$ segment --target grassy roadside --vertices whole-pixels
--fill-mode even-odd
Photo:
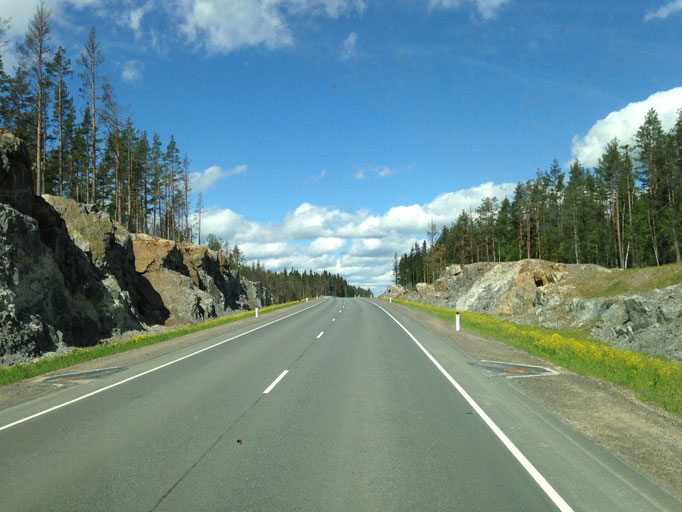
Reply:
[[[512,324],[484,314],[461,312],[460,319],[463,327],[478,333],[492,337],[507,344],[550,361],[558,365],[585,376],[594,377],[625,386],[635,391],[641,399],[659,405],[674,413],[682,415],[682,363],[642,353],[623,350],[593,341],[576,338],[570,333],[533,326]],[[455,310],[431,306],[394,299],[394,302],[408,306],[449,321],[455,322]]]
[[[75,349],[68,354],[54,356],[41,359],[37,362],[0,367],[0,387],[9,384],[95,359],[151,345],[190,334],[255,316],[255,311],[249,311],[208,321],[203,323],[191,325],[157,334],[143,334],[124,341],[98,345],[92,347]],[[259,315],[302,303],[304,300],[280,304],[259,309]]]

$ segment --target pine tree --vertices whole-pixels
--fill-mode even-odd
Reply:
[[[191,229],[189,221],[189,203],[190,181],[190,173],[189,175],[190,162],[189,157],[185,154],[182,164],[182,180],[184,196],[184,228],[185,226],[184,240],[188,242],[191,241]]]
[[[496,231],[498,239],[498,253],[497,257],[498,261],[512,261],[516,259],[517,254],[515,249],[516,247],[515,220],[511,202],[506,196],[502,201],[496,219]]]
[[[85,107],[82,119],[76,130],[69,157],[69,163],[70,169],[72,198],[78,202],[87,202],[89,198],[88,190],[89,186],[90,158],[89,145],[91,138],[90,132],[92,124],[90,118],[90,109]]]
[[[88,38],[85,43],[84,50],[80,56],[80,64],[82,68],[79,77],[83,84],[82,92],[88,100],[90,111],[90,139],[89,144],[90,148],[90,166],[89,170],[90,176],[86,192],[87,201],[94,203],[97,199],[97,163],[98,145],[99,141],[97,136],[98,130],[99,113],[97,100],[99,99],[98,92],[98,85],[99,81],[98,68],[104,62],[104,57],[100,49],[100,45],[96,39],[96,30],[92,28]]]
[[[36,101],[34,113],[35,117],[35,161],[34,172],[36,195],[42,195],[44,187],[44,177],[42,172],[45,144],[46,118],[45,114],[47,102],[46,90],[49,85],[49,77],[46,71],[46,63],[50,51],[49,44],[50,24],[49,20],[51,13],[42,0],[36,6],[35,13],[29,24],[24,41],[18,48],[22,61],[21,66],[26,68]]]
[[[164,193],[166,206],[165,229],[165,236],[170,239],[176,237],[177,229],[176,215],[180,206],[179,201],[179,191],[178,187],[179,181],[179,174],[181,167],[180,153],[173,135],[172,134],[163,157],[165,171],[164,178]]]
[[[151,196],[151,202],[153,206],[153,213],[151,230],[153,235],[161,236],[160,230],[162,211],[161,207],[162,203],[163,171],[162,158],[162,145],[160,137],[155,133],[153,137],[149,153],[149,164],[151,167],[151,173],[150,188],[149,192]]]
[[[149,208],[150,192],[150,147],[147,132],[145,131],[135,138],[132,163],[136,190],[135,209],[135,220],[134,225],[137,232],[151,233],[148,222],[150,212]]]
[[[665,156],[664,134],[660,120],[657,113],[654,109],[650,109],[646,114],[644,122],[636,134],[636,147],[639,152],[638,159],[640,164],[638,177],[647,192],[647,219],[651,240],[651,246],[657,266],[661,264],[659,214],[665,207],[660,193],[661,189],[661,180]]]
[[[70,61],[66,56],[66,50],[60,46],[55,53],[53,59],[48,65],[49,74],[54,77],[53,106],[52,116],[55,123],[57,145],[56,156],[52,159],[56,167],[51,174],[55,177],[50,181],[55,181],[56,185],[52,188],[52,192],[64,196],[65,155],[73,135],[74,119],[75,115],[73,101],[69,94],[66,82],[67,78],[72,74]]]
[[[608,239],[615,249],[614,259],[619,268],[627,268],[624,259],[624,247],[622,231],[621,211],[622,211],[620,194],[622,187],[620,182],[623,173],[622,170],[623,164],[620,152],[618,140],[615,137],[606,147],[597,167],[595,171],[601,182],[601,193],[605,206],[609,213],[608,217],[609,227],[612,234]]]
[[[102,101],[101,121],[107,131],[106,146],[106,153],[108,162],[106,167],[113,170],[113,208],[114,218],[121,223],[122,220],[122,207],[123,203],[122,198],[122,147],[121,134],[122,128],[120,122],[120,109],[116,101],[113,91],[113,87],[108,80],[104,80],[102,87],[103,94]],[[111,204],[110,196],[109,200]]]

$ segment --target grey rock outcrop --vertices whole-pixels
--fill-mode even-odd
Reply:
[[[185,325],[241,310],[270,305],[273,299],[264,287],[232,273],[222,253],[209,250],[206,246],[178,246],[175,242],[139,234],[132,234],[95,206],[78,204],[71,200],[53,196],[35,197],[30,159],[24,143],[6,131],[0,131],[0,365],[22,362],[56,351],[67,351],[72,347],[89,346],[128,330],[137,331],[153,324],[168,325]]]
[[[221,251],[213,251],[206,245],[180,245],[179,248],[182,252],[183,260],[195,285],[212,296],[222,311],[237,310],[251,310],[271,305],[273,301],[269,291],[259,283],[250,281],[233,273],[227,260]]]
[[[139,317],[137,310],[137,277],[135,271],[135,257],[132,238],[125,228],[111,219],[109,215],[101,211],[94,205],[79,204],[72,200],[52,195],[43,195],[43,199],[54,208],[64,221],[69,234],[75,245],[89,258],[91,262],[102,274],[101,281],[113,299],[112,313],[114,317],[114,322],[119,330],[131,330],[140,328]]]
[[[508,263],[479,263],[468,265],[452,265],[447,267],[433,286],[421,283],[405,297],[412,301],[467,311],[487,313],[518,323],[537,323],[550,328],[589,330],[594,337],[621,348],[660,354],[682,360],[682,284],[627,297],[581,298],[572,293],[572,286],[565,284],[565,277],[570,274],[584,272],[611,272],[611,270],[594,265],[557,264],[540,260],[522,260]],[[385,296],[397,296],[387,292]]]
[[[269,306],[273,304],[273,299],[268,289],[263,286],[261,282],[252,282],[240,276],[239,281],[241,289],[239,297],[239,302],[242,306],[242,308],[252,310],[255,308],[260,308]]]
[[[0,293],[2,304],[0,323],[0,362],[7,364],[37,356],[44,352],[71,346],[88,346],[112,334],[117,327],[114,301],[103,282],[104,277],[72,240],[63,219],[43,198],[33,195],[31,167],[24,144],[6,131],[0,135],[0,261]]]
[[[499,315],[518,315],[526,312],[546,300],[546,290],[557,284],[570,267],[566,265],[531,259],[505,263],[477,263],[466,265],[449,265],[431,288],[418,283],[416,290],[409,295],[408,299],[421,302],[468,311],[483,312]]]
[[[403,286],[399,285],[393,285],[388,287],[387,291],[380,296],[382,298],[395,298],[400,297],[406,294],[407,290]]]
[[[592,330],[593,335],[618,347],[631,350],[659,353],[682,360],[682,285],[674,285],[668,287],[624,298],[620,297],[613,301],[612,305],[599,316]]]
[[[67,328],[62,317],[67,311],[68,299],[63,277],[48,248],[41,243],[37,222],[8,205],[0,203],[0,363],[9,364],[33,357],[43,352],[55,350],[62,341],[62,331]]]
[[[216,318],[223,309],[208,292],[201,289],[193,282],[188,268],[183,261],[183,255],[175,242],[141,234],[132,234],[137,276],[138,309],[145,322],[149,324],[180,325]]]
[[[0,203],[8,204],[21,213],[31,216],[33,212],[34,196],[34,187],[32,175],[30,158],[25,144],[18,138],[6,131],[0,129]]]

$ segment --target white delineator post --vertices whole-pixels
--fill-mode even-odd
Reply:
[[[392,297],[389,297],[389,303],[392,303]]]
[[[456,331],[460,331],[460,313],[458,312],[456,312]]]
[[[306,303],[308,303],[308,299],[306,296]]]
[[[258,309],[260,308],[256,307],[255,310],[255,317],[258,318],[259,313]]]

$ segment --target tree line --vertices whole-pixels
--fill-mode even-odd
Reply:
[[[518,184],[512,196],[499,201],[495,198],[484,198],[477,208],[461,212],[455,222],[438,230],[432,220],[427,229],[427,239],[415,243],[408,253],[394,255],[393,272],[396,283],[411,287],[418,282],[432,282],[448,264],[460,263],[517,261],[528,257],[567,263],[592,263],[611,268],[623,268],[659,265],[682,261],[680,245],[682,230],[682,110],[678,110],[676,122],[670,130],[664,131],[657,111],[650,109],[636,133],[633,145],[621,144],[616,137],[607,144],[595,168],[588,169],[577,160],[573,161],[567,174],[555,159],[548,170],[539,170],[534,178]]]
[[[278,272],[266,269],[259,261],[253,262],[249,266],[244,263],[245,255],[236,243],[230,248],[229,243],[210,233],[207,237],[207,242],[210,249],[215,250],[221,250],[226,256],[232,271],[237,273],[252,281],[262,283],[271,293],[276,303],[288,302],[307,297],[314,297],[323,295],[341,297],[372,297],[373,295],[370,289],[365,289],[351,285],[342,276],[324,271],[320,274],[312,270],[303,272],[293,269]]]
[[[249,280],[262,283],[271,293],[276,302],[288,302],[307,297],[325,296],[346,297],[372,297],[372,291],[351,285],[341,276],[324,271],[320,273],[311,270],[301,272],[292,268],[288,271],[275,272],[264,268],[258,261],[248,266],[241,266],[240,273]]]
[[[165,143],[158,137],[136,127],[128,110],[118,102],[111,83],[101,71],[105,58],[93,27],[90,32],[76,61],[75,69],[64,48],[51,46],[51,11],[40,1],[29,24],[23,41],[17,46],[18,64],[12,76],[3,68],[2,53],[10,43],[4,38],[11,21],[0,17],[0,125],[25,141],[34,159],[32,164],[36,195],[53,194],[96,205],[133,232],[140,232],[188,243],[197,227],[190,225],[190,203],[189,158],[181,152],[173,136]],[[75,95],[71,92],[74,87],[79,92]]]

